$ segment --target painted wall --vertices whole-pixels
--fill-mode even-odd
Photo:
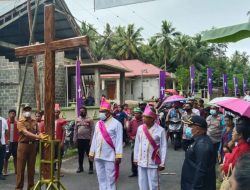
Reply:
[[[144,100],[148,100],[152,98],[153,95],[154,97],[157,98],[159,97],[159,82],[158,77],[144,77],[143,80],[143,94]],[[133,82],[133,100],[140,100],[142,88],[141,85],[141,78],[135,78],[135,80]]]

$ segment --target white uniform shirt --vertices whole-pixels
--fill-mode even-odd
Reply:
[[[134,161],[137,162],[138,166],[150,168],[156,168],[158,167],[154,162],[152,159],[152,154],[154,149],[148,140],[143,130],[143,125],[142,125],[138,127],[134,148]],[[167,150],[167,146],[165,130],[162,127],[155,123],[149,130],[149,132],[153,138],[155,140],[156,144],[160,146],[159,151],[161,160],[161,164],[159,165],[164,166],[165,164],[166,154]]]
[[[8,129],[8,125],[6,119],[5,119],[1,117],[0,118],[1,122],[2,120],[2,131],[1,140],[1,144],[4,145],[6,144],[5,135],[5,133]]]
[[[99,122],[96,123],[94,134],[92,140],[89,156],[93,156],[97,159],[101,159],[107,161],[115,161],[115,158],[122,158],[123,146],[123,128],[121,123],[117,120],[112,117],[105,121],[105,124],[106,128],[112,140],[115,147],[115,152],[105,140],[103,137],[101,132],[99,128]]]

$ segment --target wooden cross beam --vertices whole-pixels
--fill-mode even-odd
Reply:
[[[55,94],[55,51],[68,49],[78,47],[89,46],[89,41],[87,37],[83,36],[72,38],[60,40],[54,40],[55,34],[54,36],[55,31],[54,24],[54,9],[55,11],[54,5],[50,4],[45,6],[44,27],[44,41],[46,42],[40,44],[21,47],[15,48],[16,56],[22,57],[23,56],[32,56],[45,53],[45,78],[44,76],[45,92],[44,106],[45,112],[45,132],[51,136],[52,140],[54,139],[55,118],[54,114]]]

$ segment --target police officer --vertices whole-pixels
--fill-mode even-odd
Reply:
[[[216,161],[212,142],[206,133],[207,131],[207,125],[206,121],[203,117],[195,115],[196,116],[191,116],[188,120],[184,121],[188,126],[185,130],[186,135],[193,137],[194,141],[188,148],[185,154],[185,158],[182,169],[181,182],[181,190],[201,189],[204,190],[215,190],[216,188],[215,165]]]
[[[26,165],[27,163],[28,183],[27,189],[29,190],[33,187],[34,183],[35,166],[36,154],[36,145],[35,143],[37,139],[39,140],[41,139],[39,135],[37,135],[36,121],[35,120],[31,118],[31,109],[32,109],[30,105],[26,104],[23,108],[22,116],[19,120],[17,124],[17,126],[19,133],[18,145],[17,154],[17,167],[16,186],[16,190],[22,190],[24,185],[24,173]]]

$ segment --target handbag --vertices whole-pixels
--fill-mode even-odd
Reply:
[[[226,175],[223,171],[223,180],[220,187],[220,190],[230,190],[230,186],[229,179],[232,173],[233,167],[232,166],[232,162],[229,166],[228,172]]]

